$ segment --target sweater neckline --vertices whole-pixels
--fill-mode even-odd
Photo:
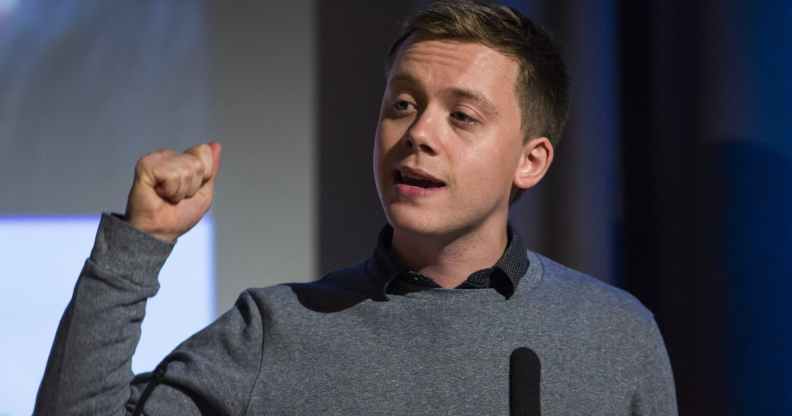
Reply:
[[[528,263],[528,267],[515,291],[511,296],[505,297],[494,288],[461,289],[457,288],[428,288],[424,290],[400,294],[386,293],[382,289],[382,293],[378,293],[383,299],[390,300],[402,299],[408,301],[454,301],[458,299],[466,303],[473,302],[507,302],[519,299],[535,289],[543,281],[544,267],[541,256],[529,250],[525,250]],[[381,277],[377,275],[378,271],[373,258],[368,259],[366,269],[368,275],[378,292],[383,288],[379,284]]]

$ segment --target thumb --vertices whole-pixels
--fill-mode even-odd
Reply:
[[[212,162],[213,170],[210,180],[214,180],[218,173],[219,173],[221,162],[222,145],[218,142],[210,141],[208,144],[211,149],[212,153],[213,163]]]
[[[211,200],[213,198],[215,181],[220,169],[221,160],[222,146],[218,143],[211,140],[208,144],[212,154],[212,171],[209,178],[199,189],[196,194],[199,194]]]

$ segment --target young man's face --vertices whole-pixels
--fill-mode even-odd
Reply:
[[[424,235],[463,234],[489,223],[505,221],[508,211],[509,197],[523,147],[520,108],[515,88],[519,66],[516,60],[481,44],[446,40],[412,40],[408,39],[396,56],[389,74],[381,108],[374,148],[374,175],[380,199],[385,213],[392,227],[403,231]]]

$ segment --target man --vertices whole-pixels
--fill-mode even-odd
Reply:
[[[673,381],[663,342],[651,314],[629,295],[522,248],[519,236],[508,226],[508,209],[519,193],[537,184],[550,166],[567,114],[565,71],[558,52],[545,33],[511,9],[467,1],[434,3],[411,19],[389,53],[385,88],[374,145],[374,177],[388,224],[382,230],[372,257],[356,265],[328,274],[316,282],[247,290],[233,309],[170,353],[153,373],[134,376],[129,369],[147,299],[157,291],[157,274],[178,237],[195,225],[210,206],[220,163],[220,144],[198,145],[182,154],[160,150],[139,160],[125,216],[103,215],[95,244],[59,328],[35,408],[38,414],[291,414],[304,415],[400,414],[507,415],[522,399],[538,415],[676,415]]]

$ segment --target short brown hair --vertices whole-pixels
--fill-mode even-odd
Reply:
[[[560,141],[567,118],[568,108],[568,82],[566,69],[558,48],[547,33],[529,19],[511,7],[496,5],[474,0],[440,0],[432,3],[406,20],[399,35],[388,52],[386,63],[387,74],[402,44],[412,35],[425,39],[451,39],[479,43],[497,50],[518,60],[520,71],[516,87],[522,114],[522,125],[526,132],[525,140],[537,137],[547,137],[554,146]]]

